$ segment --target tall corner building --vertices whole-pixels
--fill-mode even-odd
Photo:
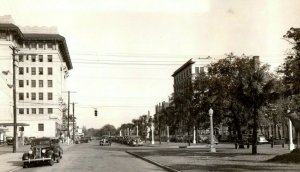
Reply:
[[[197,76],[202,72],[207,72],[207,70],[210,64],[214,62],[216,62],[221,58],[213,58],[209,56],[208,57],[202,58],[194,58],[189,60],[180,67],[173,73],[172,77],[174,78],[174,82],[173,86],[174,90],[174,94],[180,93],[185,94],[189,92],[189,89],[193,87],[192,84],[196,77]]]
[[[57,33],[56,29],[43,27],[28,27],[22,28],[17,26],[11,22],[5,16],[0,19],[0,79],[0,94],[1,102],[6,103],[7,106],[0,106],[0,133],[2,128],[7,130],[5,135],[12,135],[13,109],[12,88],[8,87],[12,84],[12,51],[10,47],[15,46],[18,50],[15,55],[16,63],[16,88],[17,110],[18,136],[31,137],[52,137],[59,136],[62,129],[62,120],[66,102],[67,102],[66,85],[66,80],[68,76],[68,71],[72,69],[72,65],[65,38]]]

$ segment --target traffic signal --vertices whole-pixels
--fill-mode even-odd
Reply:
[[[97,110],[95,110],[95,115],[97,118]]]

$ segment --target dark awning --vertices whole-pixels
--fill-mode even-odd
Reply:
[[[14,126],[14,123],[0,123],[0,126],[6,126],[4,127],[9,126]],[[17,123],[17,126],[29,126],[29,124],[23,123]]]

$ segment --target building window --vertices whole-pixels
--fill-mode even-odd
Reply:
[[[26,59],[28,62],[29,58],[28,55],[26,55]]]
[[[39,62],[43,62],[43,55],[39,55]]]
[[[19,75],[23,75],[24,73],[24,68],[23,67],[19,67]]]
[[[43,80],[39,80],[39,87],[43,87]]]
[[[53,44],[52,43],[48,43],[47,45],[48,49],[53,49]]]
[[[204,67],[200,67],[200,73],[204,73]]]
[[[19,108],[19,114],[24,114],[24,108]]]
[[[53,114],[53,108],[48,108],[48,114]]]
[[[48,56],[47,60],[48,58],[48,62],[52,62],[53,58],[52,60],[52,55],[48,55],[47,58]]]
[[[39,67],[39,75],[43,75],[43,67]]]
[[[32,108],[32,110],[31,108],[32,114],[36,114],[36,108]]]
[[[24,93],[19,93],[19,100],[24,100]]]
[[[22,131],[20,132],[24,131],[24,126],[20,126],[22,127],[19,127],[19,131]]]
[[[26,73],[29,73],[29,67],[26,67]]]
[[[44,131],[44,124],[38,124],[38,131]]]
[[[53,74],[53,70],[52,67],[48,67],[48,75],[52,75]]]
[[[47,86],[48,84],[48,87],[53,87],[53,83],[52,80],[48,80],[47,84],[48,82]]]
[[[27,92],[26,94],[26,98],[29,98],[29,93]]]
[[[24,87],[24,80],[19,80],[19,87]]]
[[[27,43],[25,43],[25,48],[29,48],[29,44]]]
[[[48,100],[53,100],[53,93],[48,93]]]
[[[36,93],[31,93],[31,100],[36,100]]]
[[[41,91],[39,94],[39,100],[43,100],[43,93]]]
[[[32,75],[36,75],[36,68],[35,67],[31,67],[31,73]]]
[[[36,80],[31,80],[31,87],[34,87],[32,88],[36,87]]]
[[[35,43],[31,43],[31,48],[35,48],[36,50],[37,44]]]
[[[43,47],[43,43],[39,43],[38,46],[38,48],[42,49]]]
[[[26,85],[29,85],[29,80],[26,80]]]
[[[0,39],[3,40],[7,40],[7,36],[6,32],[0,32]]]
[[[31,55],[31,60],[32,62],[36,62],[36,56],[35,55]]]
[[[44,114],[44,109],[43,108],[39,108],[39,114]]]
[[[23,55],[19,55],[19,62],[23,62],[24,60]]]
[[[27,113],[28,115],[29,113],[29,108],[26,109]]]

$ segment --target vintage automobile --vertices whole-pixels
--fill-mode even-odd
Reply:
[[[136,136],[137,137],[131,137],[129,143],[130,146],[143,146],[143,142],[140,137]]]
[[[88,143],[89,142],[89,138],[87,137],[81,137],[79,141],[81,142],[79,143]]]
[[[268,141],[264,135],[260,134],[258,134],[257,137],[257,144],[264,144],[268,143]],[[248,139],[248,141],[251,145],[252,141],[252,137],[254,137],[252,135],[248,135],[247,137]]]
[[[104,138],[100,140],[99,143],[100,146],[110,146],[111,144],[110,140],[109,140],[105,138]]]
[[[41,138],[37,138],[32,140],[31,142],[31,146],[30,150],[26,153],[23,154],[22,158],[23,164],[23,168],[25,168],[29,167],[33,164],[48,164],[51,166],[53,165],[55,161],[59,164],[61,157],[62,159],[63,150],[60,145],[60,141],[58,138],[54,138],[45,137]]]
[[[8,136],[7,135],[6,140],[7,145],[13,145],[14,141],[14,138],[10,136]]]
[[[206,143],[210,144],[211,140],[211,138],[210,134],[206,134],[202,135],[199,135],[199,137],[198,141],[201,143]],[[216,143],[216,146],[219,142],[215,135],[213,135],[213,140],[215,145]]]

